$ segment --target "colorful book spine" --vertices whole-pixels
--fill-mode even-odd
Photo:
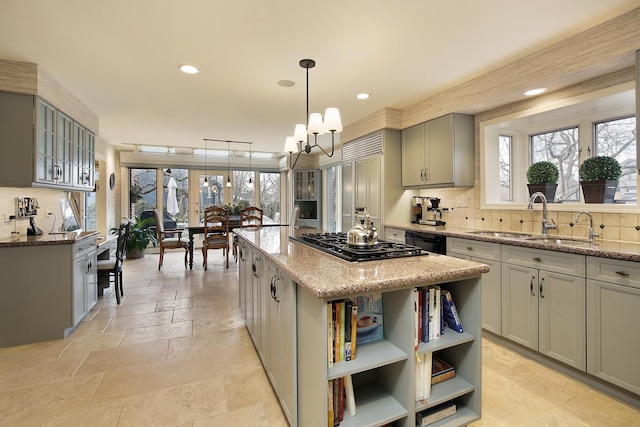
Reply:
[[[354,360],[356,358],[357,336],[357,324],[358,308],[356,304],[352,302],[351,309],[351,360]]]
[[[340,338],[339,347],[340,357],[340,361],[345,361],[345,304],[344,300],[339,302],[340,316],[339,320],[340,324]]]
[[[442,305],[443,303],[444,320],[449,328],[459,333],[463,333],[463,329],[458,312],[452,297],[450,291],[446,290],[443,290]]]
[[[335,312],[334,314],[335,318],[334,323],[335,324],[334,329],[334,352],[335,354],[334,358],[335,362],[341,362],[340,351],[340,342],[341,338],[340,331],[340,307],[339,303],[335,302],[333,304],[335,308]]]
[[[421,341],[420,328],[420,313],[419,300],[420,296],[418,288],[414,288],[412,295],[413,308],[414,312],[414,349],[417,350]]]
[[[334,361],[334,339],[333,310],[333,304],[328,302],[327,307],[327,325],[328,333],[327,331],[328,336],[327,341],[327,350],[328,366],[329,368],[333,367]]]

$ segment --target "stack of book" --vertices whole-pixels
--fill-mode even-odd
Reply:
[[[383,328],[382,293],[373,293],[361,295],[352,299],[344,299],[332,301],[327,304],[328,352],[328,366],[332,367],[334,363],[355,360],[357,347],[363,344],[383,339]]]
[[[424,353],[416,353],[416,400],[426,401],[431,395],[431,386],[455,377],[455,368],[437,356],[430,352]]]
[[[418,413],[416,415],[416,424],[418,427],[422,426],[423,427],[432,424],[456,413],[456,404],[452,402],[437,406]]]
[[[461,333],[463,329],[456,307],[450,292],[435,285],[424,288],[415,288],[413,294],[414,312],[414,339],[415,349],[417,350],[420,343],[425,343],[439,338],[445,331],[445,325],[455,331]]]
[[[330,380],[328,384],[328,427],[337,427],[344,420],[345,412],[352,416],[356,415],[355,399],[352,380],[352,376],[349,375],[332,380]]]

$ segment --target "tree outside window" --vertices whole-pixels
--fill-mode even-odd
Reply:
[[[280,173],[273,173],[259,172],[260,186],[260,206],[263,211],[263,215],[277,222],[280,212]]]
[[[531,164],[542,161],[547,161],[552,163],[558,167],[559,171],[559,175],[558,186],[556,192],[556,199],[562,201],[579,201],[580,196],[579,173],[579,131],[578,126],[544,133],[530,135]]]
[[[609,156],[615,158],[620,164],[622,168],[622,175],[619,180],[618,189],[620,196],[619,200],[627,202],[637,202],[637,185],[636,172],[637,168],[636,157],[637,144],[636,131],[636,117],[627,117],[624,118],[599,122],[594,124],[595,144],[595,154],[598,156]]]

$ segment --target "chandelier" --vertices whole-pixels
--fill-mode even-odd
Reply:
[[[326,108],[324,119],[320,113],[313,113],[309,114],[309,69],[315,67],[315,61],[311,59],[302,59],[299,63],[300,67],[306,69],[306,117],[308,117],[308,124],[296,124],[294,131],[294,135],[286,138],[284,151],[289,153],[289,160],[290,168],[293,169],[302,153],[310,153],[313,148],[318,147],[323,153],[329,157],[333,156],[335,147],[334,136],[336,132],[340,132],[343,130],[338,108]],[[331,132],[331,152],[329,153],[322,148],[317,142],[317,136],[327,132]],[[309,139],[310,134],[314,136],[314,142],[311,146]],[[292,165],[291,163],[293,153],[298,153]],[[303,147],[303,142],[307,143]]]

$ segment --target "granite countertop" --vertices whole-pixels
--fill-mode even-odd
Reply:
[[[289,239],[291,227],[265,227],[257,230],[237,229],[233,232],[261,252],[299,285],[317,298],[331,298],[378,290],[401,288],[453,281],[479,276],[489,271],[489,267],[483,264],[435,254],[379,261],[349,262]],[[304,233],[306,230],[298,230],[297,233]]]
[[[481,241],[555,251],[630,261],[640,262],[640,243],[595,239],[594,244],[588,244],[588,239],[578,239],[572,236],[560,236],[549,232],[549,238],[568,239],[577,240],[586,245],[577,246],[557,244],[531,240],[472,234],[472,232],[487,231],[468,228],[441,226],[432,226],[407,223],[403,224],[385,224],[385,227],[395,228],[407,231],[421,232]],[[538,233],[525,233],[533,235],[539,237]]]
[[[49,233],[43,233],[42,235],[34,236],[23,234],[16,235],[5,239],[0,240],[0,248],[13,247],[38,246],[51,245],[56,245],[73,244],[90,237],[99,235],[98,231],[77,231],[71,231],[73,232],[51,234]]]

